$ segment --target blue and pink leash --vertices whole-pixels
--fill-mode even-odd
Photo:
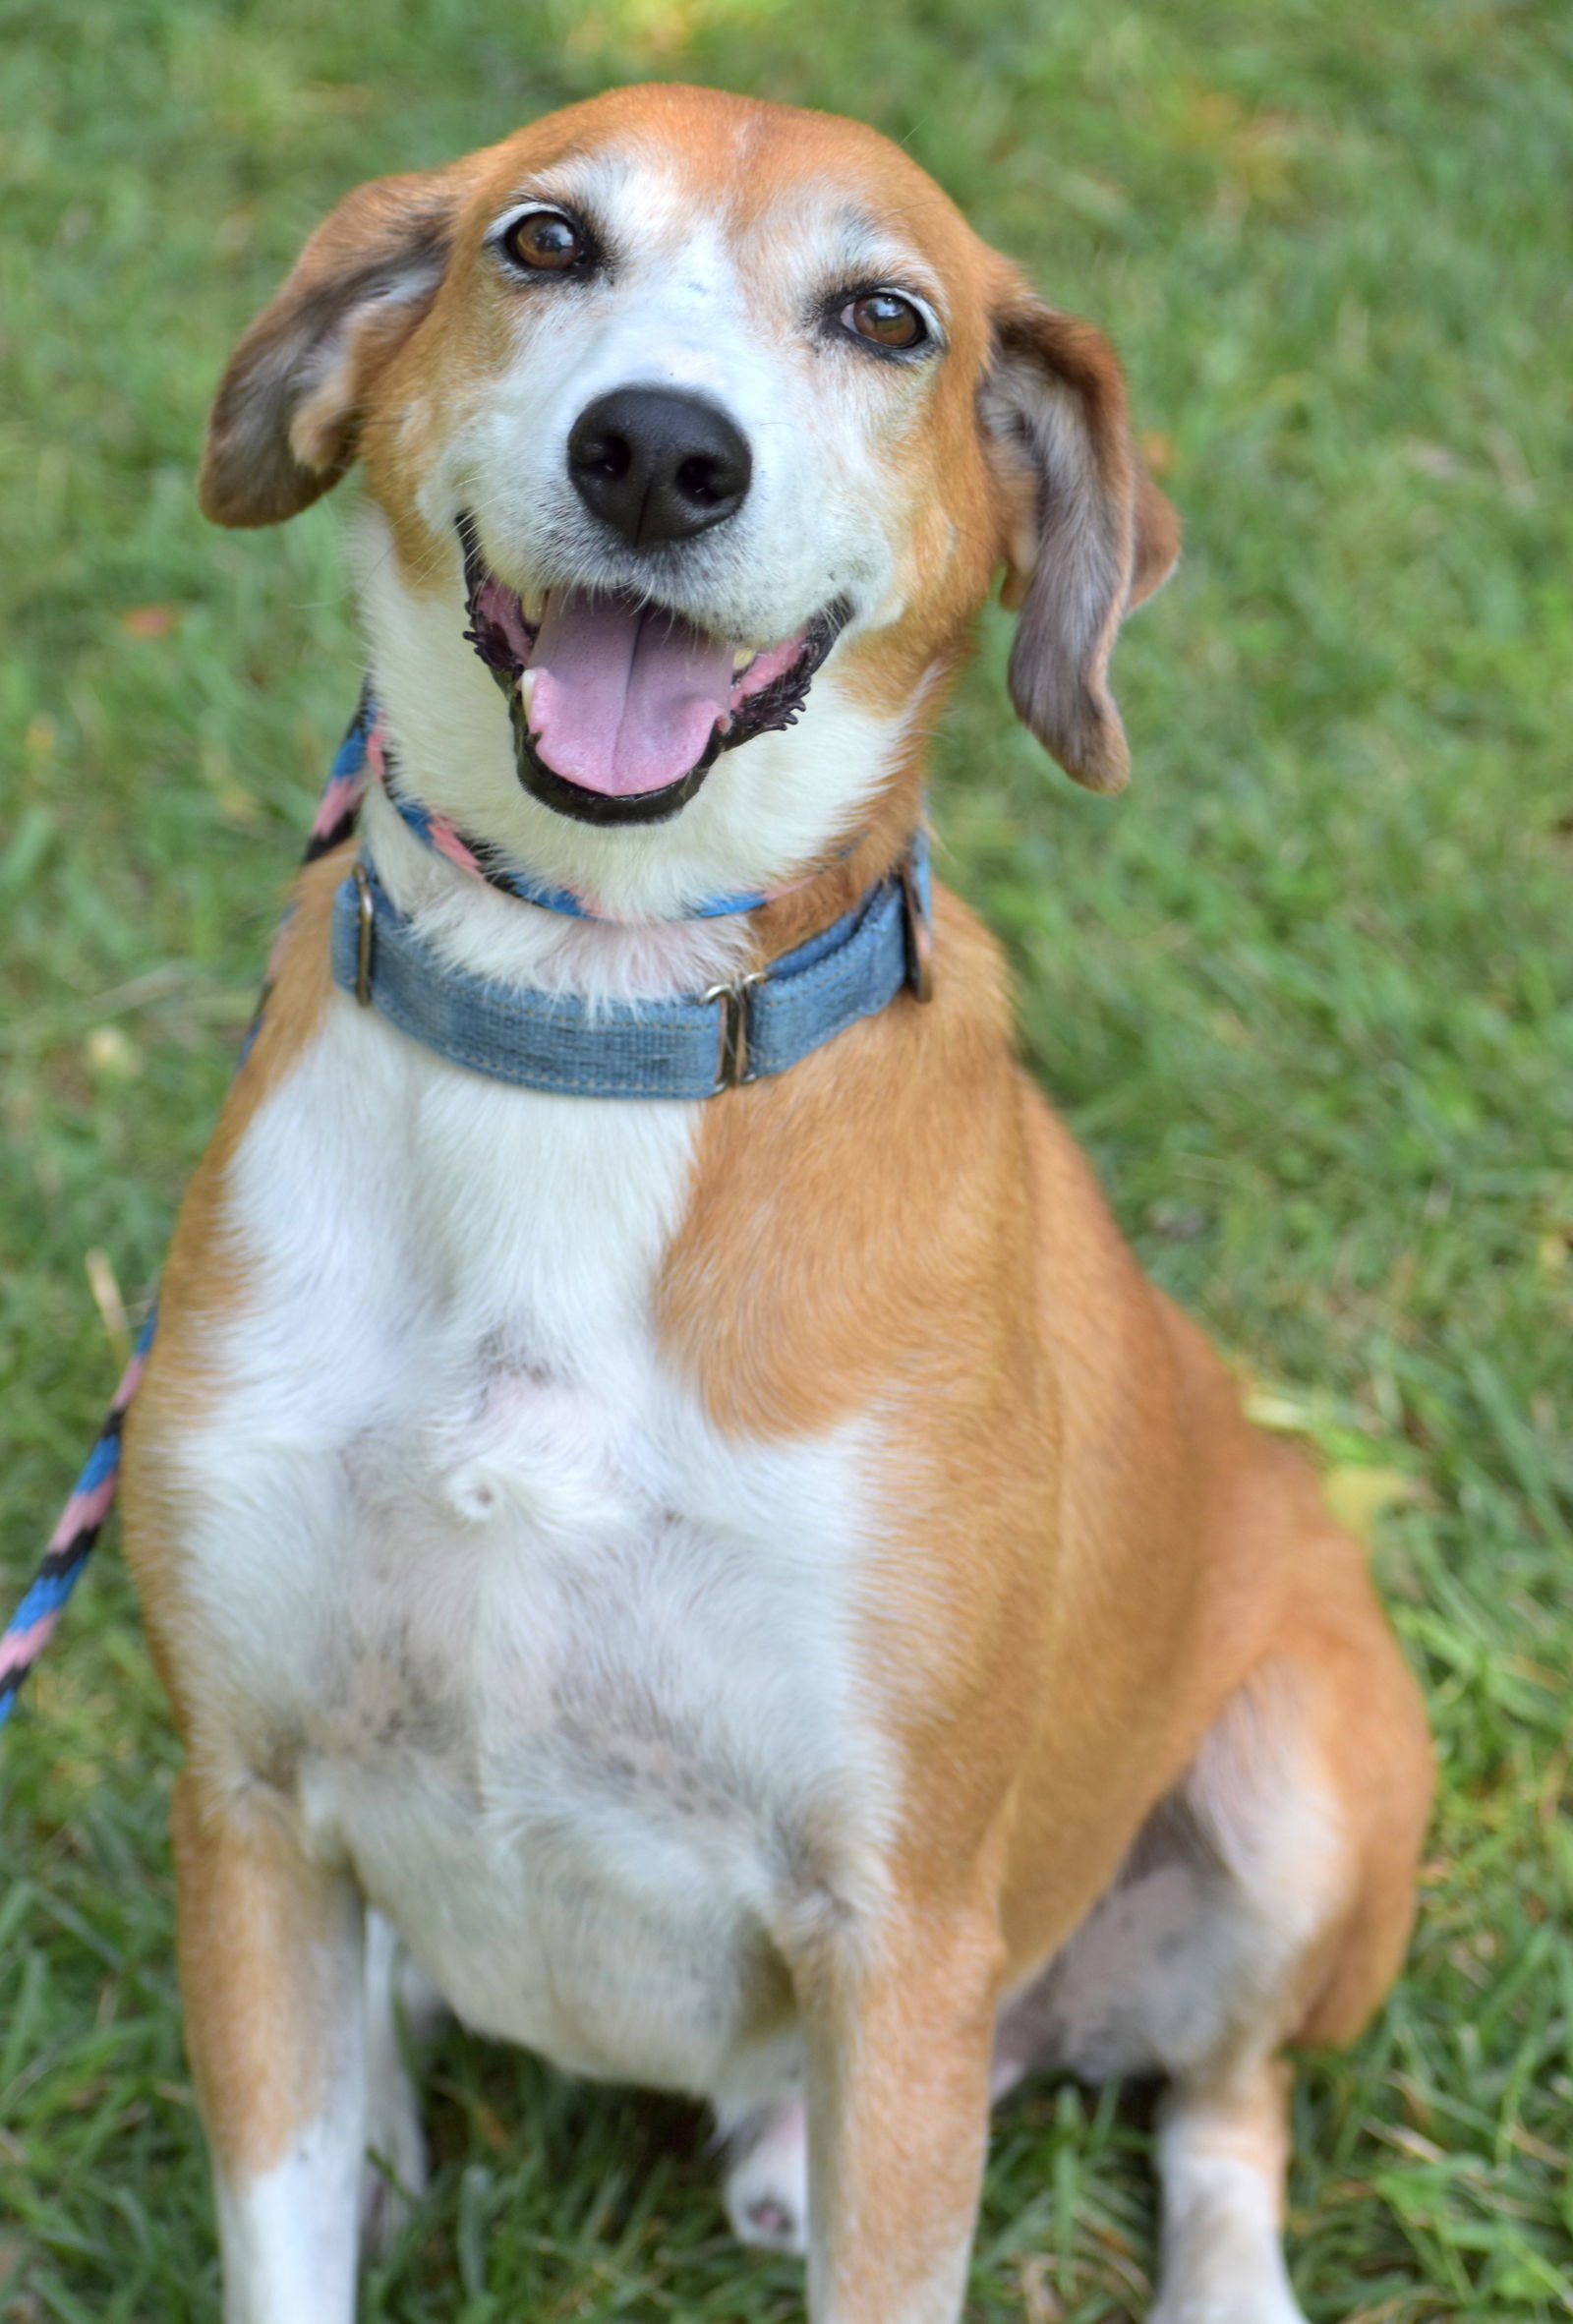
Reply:
[[[142,1378],[156,1320],[156,1307],[143,1326],[130,1361],[85,1465],[34,1576],[0,1639],[0,1725],[7,1718],[25,1678],[46,1647],[113,1505],[118,1490],[123,1420]]]

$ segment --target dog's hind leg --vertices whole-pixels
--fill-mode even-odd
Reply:
[[[1281,2239],[1291,2068],[1274,2055],[1282,2042],[1348,2042],[1376,2007],[1400,1962],[1411,1920],[1414,1876],[1433,1783],[1429,1742],[1417,1690],[1369,1587],[1356,1545],[1328,1530],[1307,1540],[1304,1575],[1323,1585],[1285,1638],[1278,1656],[1235,1701],[1202,1744],[1183,1796],[1234,1890],[1213,1889],[1213,1912],[1230,1914],[1234,1934],[1219,1946],[1227,2000],[1216,2037],[1203,2050],[1183,2040],[1166,2061],[1173,2080],[1160,2112],[1156,2151],[1163,2209],[1159,2296],[1150,2324],[1304,2324],[1286,2274]]]
[[[1292,2072],[1284,2062],[1262,2059],[1209,2089],[1176,2084],[1162,2102],[1156,2147],[1163,2210],[1160,2295],[1148,2324],[1306,2324],[1289,2283],[1281,2239],[1284,2182],[1288,2157],[1287,2104]]]
[[[1034,2063],[1059,2063],[1093,2081],[1117,2074],[1166,2076],[1156,2148],[1163,2207],[1158,2293],[1150,2324],[1302,2324],[1280,2247],[1291,2072],[1276,2055],[1284,2042],[1349,2041],[1379,2002],[1402,1954],[1430,1784],[1429,1751],[1417,1692],[1367,1586],[1357,1550],[1330,1532],[1307,1540],[1305,1574],[1321,1585],[1206,1734],[1182,1781],[1147,1821],[1115,1883],[1035,1985],[1014,1998],[1001,2017],[996,2082]]]
[[[411,1960],[390,1923],[374,1909],[366,1917],[365,1995],[366,2023],[367,2153],[361,2187],[361,2242],[364,2252],[380,2256],[391,2247],[427,2182],[427,2151],[420,2114],[419,2094],[408,2052],[430,2041],[447,2007],[441,1996]]]

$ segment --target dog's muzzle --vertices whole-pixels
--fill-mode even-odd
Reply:
[[[628,592],[564,587],[549,591],[537,620],[528,618],[519,596],[489,566],[472,517],[457,520],[464,551],[470,640],[508,700],[519,782],[534,797],[576,820],[603,825],[664,822],[693,798],[719,754],[761,733],[790,726],[802,709],[811,682],[849,617],[850,606],[838,598],[782,644],[759,650],[717,637],[678,611]],[[746,492],[746,474],[716,450],[703,490],[720,496]],[[701,490],[696,472],[680,483],[672,453],[691,432],[669,441],[663,460],[668,503]],[[608,396],[585,415],[619,401]],[[639,457],[652,463],[651,437]]]

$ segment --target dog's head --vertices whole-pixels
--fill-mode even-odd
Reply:
[[[1120,786],[1129,762],[1106,669],[1118,623],[1171,569],[1179,526],[1133,451],[1120,368],[1100,333],[1043,304],[899,147],[854,122],[687,87],[639,87],[567,109],[447,168],[362,186],[335,208],[231,358],[213,411],[201,481],[205,512],[230,526],[279,522],[318,498],[360,457],[380,518],[365,580],[375,677],[395,732],[420,759],[442,758],[439,729],[463,745],[473,822],[482,782],[495,836],[527,844],[552,827],[604,850],[619,826],[691,825],[722,839],[750,817],[768,852],[820,848],[914,763],[916,740],[997,568],[1020,617],[1010,682],[1019,713],[1069,773],[1097,790]]]

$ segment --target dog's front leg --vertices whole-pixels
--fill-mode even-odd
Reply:
[[[992,1912],[912,1906],[894,1924],[833,1940],[801,1985],[809,2057],[809,2310],[812,2324],[955,2324],[961,2313],[987,2139],[988,2089],[1000,1961],[999,1936]]]
[[[362,1901],[346,1876],[310,1864],[271,1808],[214,1800],[188,1773],[177,1786],[174,1826],[179,1910],[179,1955],[189,2057],[210,2150],[223,2259],[225,2324],[353,2324],[359,2189],[366,2134]]]

